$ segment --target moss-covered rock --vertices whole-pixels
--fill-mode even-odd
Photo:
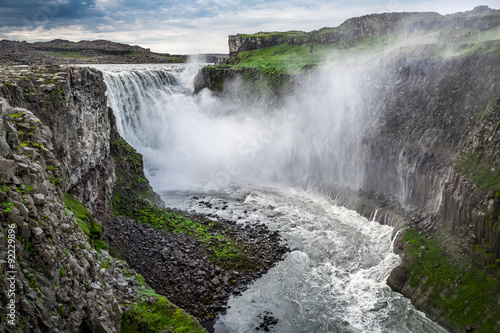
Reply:
[[[121,333],[128,333],[143,332],[148,333],[158,333],[167,331],[174,333],[199,333],[206,332],[197,320],[170,302],[166,297],[157,294],[151,289],[146,289],[140,293],[148,299],[139,301],[131,306],[130,310],[124,314],[121,324]]]

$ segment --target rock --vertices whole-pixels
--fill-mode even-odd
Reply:
[[[20,213],[23,217],[28,218],[29,212],[25,205],[23,203],[19,203],[17,206],[17,209],[18,207]]]
[[[32,229],[32,233],[37,240],[40,241],[42,240],[44,232],[43,231],[40,227],[37,227]]]
[[[21,235],[25,240],[26,242],[31,236],[31,232],[30,232],[28,223],[23,223],[22,228]]]
[[[17,169],[18,175],[22,176],[23,175],[29,172],[29,166],[27,164],[21,163],[17,163]]]
[[[45,195],[40,193],[38,193],[33,195],[34,203],[37,205],[43,205],[45,202]]]
[[[220,280],[216,277],[212,279],[211,282],[215,287],[219,287],[220,285]]]
[[[387,280],[388,285],[392,288],[391,289],[397,292],[401,292],[405,284],[408,280],[410,276],[410,274],[406,267],[402,266],[397,266],[391,273]]]
[[[23,198],[26,202],[27,200],[28,205],[33,206],[34,206],[34,201],[31,195],[27,194],[23,194],[25,195],[22,195],[22,200]]]
[[[0,180],[7,183],[11,180],[13,176],[12,167],[10,161],[2,158],[0,158]]]
[[[108,316],[101,316],[92,320],[92,324],[93,332],[96,333],[113,333],[113,325],[110,320]]]
[[[104,292],[100,285],[94,282],[90,284],[90,287],[94,290],[96,291],[97,295],[102,296],[104,295]]]

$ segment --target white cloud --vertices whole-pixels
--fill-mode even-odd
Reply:
[[[99,17],[85,17],[73,21],[67,20],[52,28],[44,28],[40,26],[33,30],[21,28],[0,28],[0,38],[35,41],[63,38],[71,40],[108,39],[119,42],[141,45],[154,51],[179,54],[189,53],[228,52],[227,35],[239,33],[252,33],[260,31],[278,31],[297,30],[310,31],[326,27],[337,26],[349,18],[374,13],[400,11],[434,11],[444,14],[468,10],[478,5],[485,4],[493,8],[500,8],[500,0],[411,1],[403,0],[374,1],[360,0],[352,2],[342,1],[324,1],[308,2],[296,0],[290,1],[244,1],[232,0],[210,1],[203,0],[168,3],[164,1],[160,7],[152,7],[152,2],[134,2],[130,0],[95,0],[96,9],[103,15]]]

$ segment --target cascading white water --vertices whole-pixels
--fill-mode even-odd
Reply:
[[[394,228],[369,221],[353,211],[332,204],[331,200],[317,194],[281,186],[245,185],[227,188],[224,192],[188,196],[170,193],[163,197],[168,204],[206,214],[213,214],[226,219],[238,219],[239,223],[265,223],[273,230],[278,230],[293,251],[240,296],[231,297],[228,305],[232,308],[219,318],[237,333],[256,332],[255,328],[260,326],[262,315],[267,314],[278,319],[278,323],[269,329],[273,332],[293,333],[310,332],[420,332],[447,332],[411,305],[410,301],[399,294],[391,291],[385,282],[392,269],[399,264],[400,259],[392,250],[391,236]],[[228,206],[223,211],[217,207]]]
[[[347,67],[319,74],[305,83],[301,94],[296,94],[280,108],[272,108],[254,104],[250,106],[239,99],[238,91],[229,99],[215,98],[207,89],[196,95],[192,95],[188,84],[193,72],[179,66],[159,67],[154,66],[137,69],[117,68],[105,70],[105,79],[108,86],[109,105],[115,110],[119,130],[129,142],[145,156],[147,172],[156,190],[221,189],[234,182],[256,181],[267,182],[272,181],[296,185],[340,184],[360,188],[363,175],[363,156],[360,150],[360,134],[367,122],[359,121],[365,117],[364,101],[360,93],[363,71],[354,67]]]
[[[345,67],[322,73],[303,86],[300,94],[293,96],[281,108],[259,107],[236,94],[227,99],[215,97],[207,89],[196,95],[192,93],[192,79],[198,68],[187,66],[97,66],[103,73],[108,89],[109,103],[116,115],[119,131],[145,158],[146,173],[154,188],[161,192],[168,206],[215,215],[245,223],[266,223],[272,230],[279,230],[293,251],[288,256],[241,295],[230,299],[228,312],[220,318],[236,332],[253,332],[264,314],[271,313],[279,322],[269,328],[275,332],[446,332],[415,309],[408,300],[390,290],[385,281],[389,273],[400,261],[392,252],[391,227],[368,221],[354,212],[334,205],[331,201],[310,191],[298,190],[290,186],[301,184],[313,189],[315,184],[328,183],[359,188],[363,175],[363,156],[360,146],[360,134],[373,118],[368,118],[366,104],[368,91],[363,83],[363,71]],[[211,201],[212,205],[201,205],[200,201]]]

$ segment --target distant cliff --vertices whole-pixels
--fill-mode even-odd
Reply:
[[[0,65],[24,65],[75,64],[77,63],[84,64],[135,63],[182,63],[187,61],[187,55],[173,55],[166,53],[155,53],[147,49],[137,46],[130,45],[103,40],[73,42],[66,40],[57,39],[47,42],[39,42],[33,43],[4,40],[0,40]]]
[[[253,34],[242,34],[230,35],[228,41],[230,56],[234,58],[238,54],[242,52],[270,47],[286,43],[294,46],[315,42],[323,45],[336,44],[342,48],[349,48],[354,46],[360,41],[366,38],[398,33],[403,37],[407,37],[411,34],[434,31],[447,27],[460,30],[469,29],[482,31],[491,29],[497,26],[500,11],[491,9],[486,6],[478,6],[471,11],[443,16],[436,13],[393,13],[373,14],[349,19],[339,26],[334,28],[324,28],[310,32],[295,31],[281,32],[261,32]]]

